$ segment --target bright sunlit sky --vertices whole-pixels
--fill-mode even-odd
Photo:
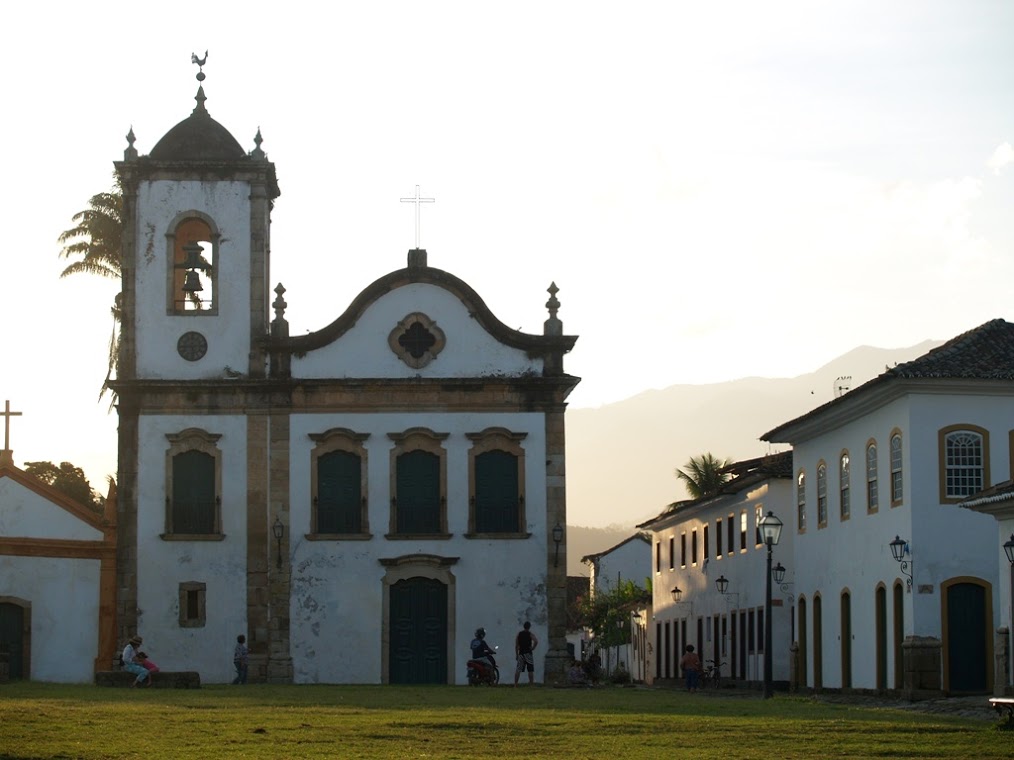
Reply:
[[[413,207],[398,202],[418,185],[437,202],[422,208],[422,240],[431,264],[464,278],[508,326],[541,333],[549,282],[558,284],[565,332],[581,336],[565,367],[584,380],[570,398],[574,408],[622,400],[645,389],[754,376],[792,377],[862,344],[893,348],[952,336],[995,317],[1014,318],[1014,4],[1002,2],[634,2],[114,3],[20,3],[4,9],[5,107],[0,129],[5,175],[0,190],[4,220],[4,330],[0,396],[25,415],[10,422],[15,461],[73,461],[99,488],[115,468],[115,418],[97,398],[105,367],[114,284],[79,276],[60,281],[57,237],[92,194],[112,187],[112,161],[121,158],[132,125],[142,155],[193,109],[197,83],[190,55],[208,50],[207,109],[250,151],[259,126],[283,191],[272,215],[272,279],[285,285],[292,334],[323,328],[371,281],[402,266],[414,239]]]

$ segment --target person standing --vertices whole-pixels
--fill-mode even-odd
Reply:
[[[538,638],[530,631],[531,623],[526,621],[521,631],[516,635],[515,647],[517,662],[514,678],[514,687],[518,685],[519,676],[523,670],[527,670],[530,685],[534,685],[534,658],[533,653],[538,644]]]
[[[151,687],[151,676],[149,670],[143,665],[139,656],[138,648],[143,642],[142,636],[136,635],[131,637],[124,649],[121,656],[124,669],[136,676],[135,680],[131,684],[131,688],[140,685]]]
[[[237,636],[237,643],[234,650],[234,665],[237,675],[231,684],[235,685],[247,684],[248,666],[248,649],[245,635],[241,634]]]
[[[685,673],[687,690],[692,693],[697,691],[699,675],[701,670],[701,663],[693,645],[686,645],[685,652],[679,664]]]

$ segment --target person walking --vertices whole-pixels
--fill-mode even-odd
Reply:
[[[515,642],[515,649],[517,661],[514,679],[514,686],[517,687],[520,674],[523,670],[527,670],[530,685],[534,685],[534,658],[533,653],[538,644],[538,638],[530,631],[531,623],[526,620],[521,631],[517,634]]]
[[[686,679],[686,686],[689,693],[697,692],[699,675],[701,670],[701,663],[693,645],[687,645],[685,649],[685,653],[681,659],[680,666],[684,672]]]

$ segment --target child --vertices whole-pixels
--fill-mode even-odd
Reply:
[[[245,635],[241,634],[237,636],[237,643],[234,652],[234,665],[236,669],[237,675],[232,683],[233,685],[246,684],[247,680],[248,666],[248,649],[246,645],[246,639]]]
[[[155,663],[150,660],[145,652],[138,652],[136,657],[140,664],[148,670],[150,674],[159,672],[159,668]]]

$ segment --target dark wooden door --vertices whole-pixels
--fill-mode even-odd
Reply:
[[[7,656],[10,679],[20,679],[28,677],[24,670],[23,654],[24,640],[24,611],[21,606],[10,603],[0,603],[0,655]]]
[[[949,667],[949,687],[952,692],[984,692],[987,688],[987,663],[986,640],[987,632],[985,588],[977,584],[967,583],[958,583],[947,587],[947,648]]]
[[[436,580],[417,577],[400,581],[391,586],[390,597],[389,682],[393,684],[447,684],[447,586]]]

